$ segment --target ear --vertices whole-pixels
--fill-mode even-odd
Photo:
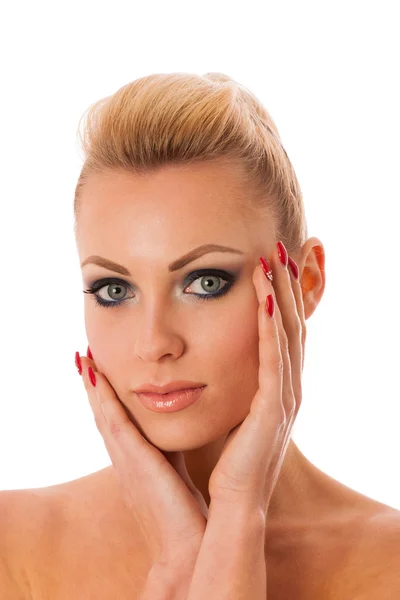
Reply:
[[[299,269],[299,278],[303,296],[304,311],[305,321],[311,316],[317,307],[323,295],[325,287],[325,251],[322,243],[317,237],[310,237],[303,246],[300,252],[296,253],[293,257],[297,264]]]

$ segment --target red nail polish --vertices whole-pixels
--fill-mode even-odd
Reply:
[[[82,369],[80,355],[78,351],[75,354],[75,364],[77,368],[80,375],[82,374]]]
[[[263,271],[267,278],[268,278],[272,283],[273,279],[272,271],[269,264],[265,258],[261,257],[259,257]]]
[[[266,310],[270,317],[273,317],[274,311],[274,299],[272,294],[271,294],[267,296],[266,303]]]
[[[88,372],[89,378],[94,388],[96,385],[96,378],[94,373],[92,367],[88,367]]]
[[[299,271],[297,265],[294,260],[290,257],[288,259],[288,263],[291,269],[292,273],[296,280],[298,280],[299,276]]]
[[[93,360],[93,357],[89,346],[88,345],[87,352],[87,357],[92,360]]]
[[[284,245],[280,240],[277,244],[279,258],[281,262],[284,267],[287,267],[288,261],[288,254],[286,249]]]

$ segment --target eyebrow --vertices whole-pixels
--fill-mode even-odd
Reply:
[[[208,253],[217,252],[229,252],[243,255],[245,253],[239,249],[213,244],[205,244],[194,249],[171,263],[168,267],[169,272],[177,271],[190,262]],[[127,268],[115,262],[96,255],[92,255],[85,259],[81,264],[81,268],[88,264],[95,264],[101,267],[120,273],[124,275],[131,276],[131,274]]]

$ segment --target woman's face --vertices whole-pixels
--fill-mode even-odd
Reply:
[[[186,167],[168,166],[151,175],[139,176],[121,172],[109,172],[92,176],[83,189],[77,233],[78,252],[81,264],[95,255],[119,264],[127,271],[123,274],[88,261],[82,268],[82,278],[85,291],[100,281],[102,286],[97,292],[99,299],[110,306],[98,306],[94,295],[84,294],[85,323],[87,338],[97,369],[107,377],[133,422],[150,442],[161,449],[169,451],[199,448],[222,437],[245,418],[258,387],[258,301],[251,277],[261,255],[268,257],[276,249],[271,225],[266,218],[246,217],[245,207],[251,190],[241,188],[236,171],[221,162]],[[142,406],[133,390],[147,383],[161,384],[173,380],[188,380],[207,385],[196,403],[180,411],[169,413],[155,413]],[[197,247],[206,244],[216,244],[236,249],[241,253],[213,252],[202,255],[184,266],[171,271],[168,266]]]

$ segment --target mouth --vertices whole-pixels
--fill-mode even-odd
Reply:
[[[179,381],[171,381],[163,385],[157,385],[150,383],[146,383],[142,386],[133,391],[137,393],[150,393],[162,395],[172,392],[181,391],[188,389],[203,387],[205,385],[200,382],[188,381],[181,380]]]
[[[144,407],[155,412],[176,412],[188,407],[197,402],[206,386],[206,385],[196,388],[188,388],[174,391],[162,394],[143,392],[138,392],[137,395],[139,400]]]

